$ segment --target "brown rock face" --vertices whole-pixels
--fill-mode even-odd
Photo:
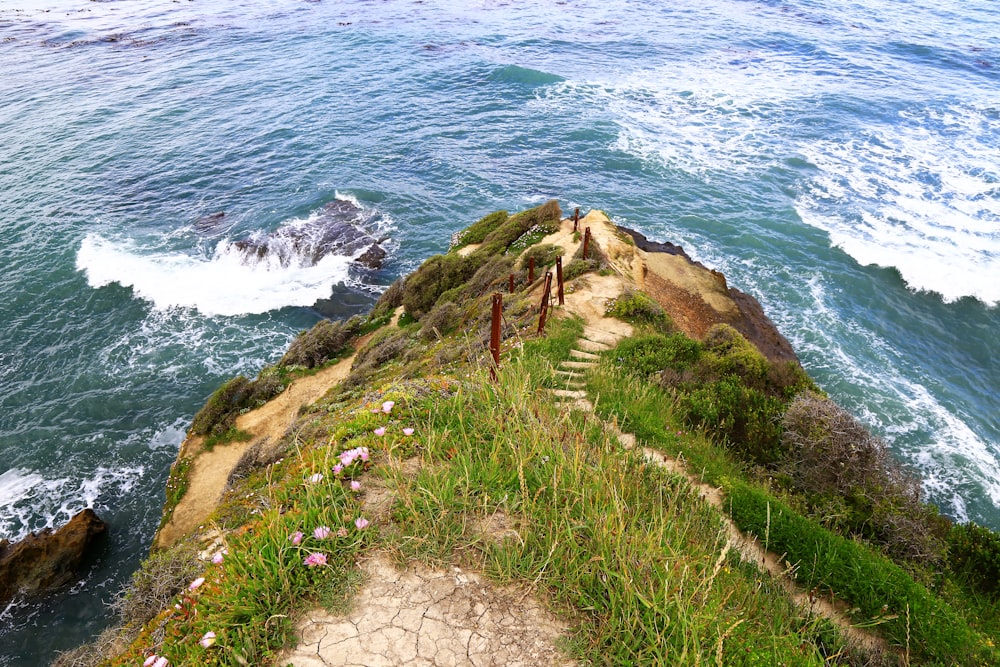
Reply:
[[[32,594],[42,593],[69,583],[76,577],[82,563],[99,538],[107,532],[107,526],[91,509],[85,509],[73,517],[68,523],[58,530],[47,529],[29,535],[13,545],[6,540],[0,541],[0,604],[21,592]]]
[[[632,237],[642,261],[639,285],[663,307],[682,331],[693,338],[701,339],[713,325],[722,323],[731,325],[747,338],[771,361],[798,361],[793,348],[766,315],[760,304],[754,297],[727,285],[725,277],[720,273],[692,260],[681,247],[673,244],[652,242],[640,233],[623,227],[618,228]]]

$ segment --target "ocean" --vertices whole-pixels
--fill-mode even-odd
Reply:
[[[295,334],[319,320],[366,310],[384,287],[448,245],[450,234],[495,209],[519,210],[556,197],[565,210],[598,208],[654,240],[672,241],[759,299],[822,387],[890,443],[897,456],[920,473],[929,496],[947,515],[1000,529],[1000,18],[989,0],[773,0],[581,1],[311,0],[2,0],[0,12],[0,538],[17,539],[91,507],[111,525],[108,545],[83,581],[42,601],[16,600],[0,610],[0,667],[38,665],[97,634],[110,622],[107,604],[144,557],[160,516],[167,474],[192,416],[220,382],[276,361]],[[252,262],[236,242],[307,225],[338,199],[360,207],[368,234],[384,239],[389,256],[380,271],[359,270],[346,255]]]

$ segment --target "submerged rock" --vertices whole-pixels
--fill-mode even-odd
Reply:
[[[314,265],[328,255],[353,256],[365,250],[364,254],[354,260],[366,268],[379,268],[387,253],[379,245],[380,241],[367,231],[379,214],[364,209],[349,201],[337,199],[328,203],[304,221],[284,226],[267,235],[259,235],[234,242],[233,246],[249,260],[258,261],[275,258],[282,266],[299,265]]]
[[[73,517],[67,524],[55,531],[49,528],[33,533],[16,543],[11,543],[6,540],[0,541],[0,604],[20,593],[41,594],[69,583],[78,576],[81,567],[107,529],[107,525],[90,509],[85,509]]]

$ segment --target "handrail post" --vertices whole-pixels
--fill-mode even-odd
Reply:
[[[585,230],[583,245],[582,259],[586,260],[588,256],[591,234],[590,227],[586,227]]]
[[[529,285],[534,282],[535,266],[535,257],[530,255],[529,259],[528,276],[528,283]]]
[[[551,297],[552,272],[546,272],[545,285],[543,291],[542,302],[540,308],[540,313],[538,331],[538,335],[542,335],[546,321],[549,301]]]
[[[497,380],[497,371],[500,361],[500,327],[502,315],[502,294],[498,292],[493,294],[492,299],[492,307],[490,349],[493,362],[490,367],[490,372],[491,378],[495,383]]]
[[[556,258],[557,291],[558,295],[558,302],[560,306],[565,304],[562,260],[561,256]]]

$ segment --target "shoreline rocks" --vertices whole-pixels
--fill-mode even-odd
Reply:
[[[79,576],[81,568],[98,546],[107,531],[107,526],[90,508],[77,513],[67,524],[56,530],[49,528],[30,534],[18,542],[0,541],[0,603],[4,603],[19,594],[40,595],[70,583]]]

